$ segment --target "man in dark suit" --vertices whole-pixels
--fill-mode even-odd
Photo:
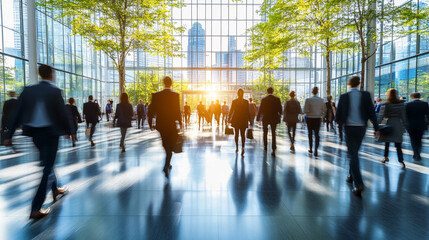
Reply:
[[[425,130],[427,130],[427,126],[429,118],[429,110],[428,103],[418,100],[422,97],[420,93],[412,93],[410,96],[412,100],[406,104],[406,113],[408,124],[408,131],[410,136],[412,148],[414,153],[413,158],[418,161],[422,159],[420,154],[422,150],[422,138]]]
[[[188,126],[189,124],[191,113],[191,108],[188,104],[188,102],[186,102],[184,108],[185,121],[185,125]]]
[[[32,203],[30,219],[40,219],[46,216],[50,212],[49,208],[44,210],[41,208],[45,200],[47,189],[51,188],[53,195],[53,200],[56,201],[59,196],[66,193],[66,188],[58,188],[54,169],[55,160],[59,141],[59,136],[71,134],[72,121],[68,117],[61,92],[61,90],[54,85],[55,77],[54,71],[51,66],[44,65],[40,65],[39,70],[39,74],[42,79],[39,84],[29,86],[24,89],[18,100],[16,107],[16,113],[9,123],[9,130],[7,138],[4,143],[6,145],[12,145],[12,137],[17,127],[22,125],[23,135],[32,137],[35,145],[39,150],[41,165],[44,166],[43,175],[37,191]]]
[[[90,123],[91,125],[89,139],[91,146],[95,146],[95,144],[93,141],[93,137],[96,127],[96,126],[99,121],[100,109],[97,103],[93,102],[93,97],[91,94],[88,98],[88,102],[84,103],[83,108],[83,114],[86,121],[87,128],[89,128]]]
[[[144,105],[142,100],[140,98],[139,103],[136,108],[137,108],[137,124],[139,130],[142,122],[142,125],[144,125],[144,121],[145,105]]]
[[[357,75],[348,79],[348,84],[351,88],[349,92],[341,95],[340,97],[336,114],[336,121],[344,126],[347,147],[348,149],[348,155],[350,158],[350,165],[349,174],[346,181],[351,184],[354,183],[354,187],[352,191],[356,196],[361,196],[361,192],[364,191],[364,187],[359,165],[359,159],[358,152],[365,135],[368,119],[372,122],[375,130],[375,134],[378,134],[378,125],[370,93],[365,91],[360,91],[358,88],[360,84],[360,79]]]
[[[2,125],[2,129],[3,131],[7,130],[7,126],[9,125],[10,120],[14,114],[15,113],[17,100],[15,91],[11,91],[9,92],[9,96],[10,98],[6,101],[4,103],[2,117],[1,121]]]
[[[198,116],[199,120],[199,130],[203,124],[204,126],[204,120],[206,112],[206,109],[204,103],[203,105],[201,100],[200,103],[197,107]]]
[[[280,124],[280,118],[282,111],[282,107],[281,103],[280,98],[273,95],[274,88],[270,87],[267,90],[267,96],[262,99],[257,116],[257,119],[260,120],[262,114],[262,121],[264,138],[264,150],[267,151],[267,147],[268,143],[267,139],[268,131],[268,124],[271,128],[272,140],[272,156],[275,156],[276,146],[276,127],[279,122]]]
[[[166,75],[163,80],[164,86],[165,86],[164,90],[153,94],[152,99],[151,107],[149,110],[149,125],[152,131],[153,129],[152,124],[152,120],[155,115],[156,117],[156,128],[159,132],[161,136],[163,146],[165,150],[166,154],[165,164],[163,170],[166,178],[169,178],[169,172],[171,168],[170,164],[174,148],[178,137],[178,133],[176,123],[177,120],[180,124],[180,128],[182,128],[181,114],[180,107],[179,94],[171,90],[172,84],[172,79]]]
[[[221,110],[221,106],[218,99],[217,101],[216,99],[216,102],[214,106],[214,115],[217,122],[218,126],[220,125],[220,120]]]

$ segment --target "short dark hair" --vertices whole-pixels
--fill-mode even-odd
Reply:
[[[41,78],[43,79],[47,79],[51,77],[53,73],[54,70],[53,69],[51,66],[43,64],[41,64],[38,69],[38,72]]]
[[[129,99],[128,94],[124,92],[124,94],[123,92],[120,96],[120,103],[129,103]]]
[[[249,101],[252,102],[254,100],[251,98],[249,98]]]
[[[319,91],[318,87],[314,87],[312,90],[312,94],[316,95],[316,93],[317,95]]]
[[[290,91],[289,94],[290,97],[293,98],[297,95],[296,94],[295,91]]]
[[[69,104],[72,105],[75,103],[75,99],[72,97],[70,97],[68,101]]]
[[[412,93],[410,96],[410,97],[420,99],[421,98],[421,94],[418,92],[414,92],[416,93]]]
[[[163,79],[164,86],[169,87],[173,86],[172,85],[172,81],[171,77],[167,76],[166,75]]]
[[[272,94],[274,92],[274,88],[272,87],[268,87],[267,89],[267,93],[270,94]]]
[[[89,95],[88,98],[89,100],[93,100],[93,96],[91,95]]]
[[[333,101],[332,100],[332,96],[331,95],[327,96],[328,103],[329,102]]]
[[[360,81],[360,77],[358,76],[352,76],[354,77],[349,78],[348,83],[351,86],[349,87],[356,88],[358,85],[359,87]]]

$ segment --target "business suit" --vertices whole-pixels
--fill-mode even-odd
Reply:
[[[429,117],[429,108],[428,103],[418,100],[413,100],[405,104],[406,115],[408,124],[407,129],[409,133],[414,154],[413,158],[417,160],[422,160],[420,155],[422,150],[422,138],[425,130],[427,130]]]
[[[291,99],[287,101],[286,101],[284,105],[284,121],[286,122],[288,130],[288,133],[292,146],[294,146],[295,137],[296,129],[296,125],[299,121],[298,117],[300,113],[301,115],[302,113],[302,109],[300,103],[295,99]]]
[[[185,105],[184,108],[185,121],[186,127],[189,123],[191,114],[191,109],[189,105]]]
[[[169,169],[173,151],[178,137],[178,133],[176,123],[177,120],[182,125],[180,107],[179,94],[167,88],[162,91],[152,94],[152,100],[151,107],[149,110],[149,125],[152,126],[152,120],[155,115],[156,117],[156,128],[159,132],[161,136],[163,146],[166,153],[166,156],[164,168],[164,172],[166,173],[166,177],[168,177],[168,169]]]
[[[201,104],[200,103],[197,107],[197,111],[199,120],[199,127],[200,129],[201,125],[204,125],[204,120],[206,112],[206,110],[205,105]]]
[[[267,138],[268,134],[268,124],[271,128],[272,140],[272,150],[275,151],[276,149],[276,127],[278,123],[280,123],[281,116],[282,112],[282,107],[281,103],[280,98],[270,94],[263,98],[262,98],[259,110],[257,116],[258,121],[262,115],[263,131],[264,149],[267,149],[268,142]]]
[[[6,129],[9,124],[10,120],[13,116],[15,114],[16,106],[18,100],[16,98],[12,98],[4,102],[2,117],[1,121],[2,125],[2,130],[6,130]]]
[[[339,101],[336,113],[336,122],[344,126],[347,147],[348,149],[348,155],[350,158],[349,176],[348,181],[353,182],[356,188],[363,188],[363,182],[360,170],[358,152],[365,135],[368,119],[372,122],[375,130],[378,130],[378,124],[370,94],[369,92],[359,90],[355,88],[349,92],[341,95]],[[352,100],[351,99],[351,94],[355,94],[361,98],[358,103]],[[351,92],[351,91],[356,91],[352,93]]]
[[[133,114],[133,108],[131,104],[129,103],[120,103],[118,104],[117,105],[115,115],[115,119],[117,119],[117,126],[120,127],[121,131],[121,136],[120,145],[123,149],[124,152],[124,143],[127,130],[127,128],[131,127],[131,123]]]
[[[218,126],[220,125],[220,121],[221,109],[221,105],[218,103],[217,102],[214,106],[214,115],[217,122]]]
[[[61,90],[48,81],[44,80],[37,84],[25,88],[19,98],[16,107],[16,112],[9,125],[8,139],[11,139],[17,127],[22,125],[23,135],[32,137],[34,143],[39,151],[40,164],[44,166],[42,179],[32,203],[31,213],[38,212],[41,208],[46,197],[47,188],[51,187],[54,197],[58,192],[57,181],[54,170],[55,159],[58,147],[59,136],[64,135],[70,135],[72,123],[66,110],[61,92]]]
[[[250,122],[249,104],[248,100],[240,98],[237,98],[232,101],[231,107],[228,118],[231,123],[231,126],[235,128],[235,137],[236,151],[238,151],[238,137],[240,133],[243,152],[244,152],[245,140],[245,131],[248,126],[248,122]]]
[[[83,108],[83,114],[86,121],[87,128],[89,128],[89,124],[91,124],[91,128],[90,132],[89,141],[92,141],[96,126],[99,121],[100,110],[98,104],[91,101],[84,103]]]
[[[143,103],[139,103],[136,108],[137,108],[137,125],[139,130],[141,127],[141,125],[144,126],[144,119],[145,105]]]
[[[67,103],[66,108],[72,121],[72,127],[71,131],[73,147],[74,146],[77,139],[77,135],[78,123],[82,122],[81,116],[76,106],[74,105],[68,104]]]

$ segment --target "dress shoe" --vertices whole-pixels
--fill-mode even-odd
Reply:
[[[241,156],[244,156],[245,151],[243,147],[242,149]]]
[[[405,170],[406,166],[404,162],[405,161],[401,161],[400,163],[402,167],[403,170],[404,168]]]
[[[264,151],[266,152],[267,151],[267,147],[264,147]]]
[[[314,152],[310,149],[309,151],[308,149],[308,153],[311,154]]]
[[[274,158],[276,156],[275,151],[274,149],[271,154]]]
[[[238,153],[239,149],[238,151],[238,147],[237,146],[235,152]]]
[[[317,159],[318,155],[318,152],[316,151],[315,150],[314,155]]]
[[[46,208],[48,209],[40,209],[39,211],[31,213],[29,219],[32,219],[37,220],[41,219],[49,214],[50,210],[50,208]]]
[[[76,145],[73,141],[72,146],[72,147],[76,147]]]
[[[122,148],[121,152],[124,153],[122,152],[126,152],[125,147],[125,146],[120,147]]]
[[[362,192],[364,191],[364,187],[363,186],[359,186],[359,187],[356,188],[356,187],[352,189],[352,193],[356,196],[360,197]]]
[[[57,188],[57,190],[54,194],[53,192],[53,201],[56,202],[58,197],[60,196],[64,196],[69,190],[68,191],[68,187],[65,186],[61,188]]]
[[[421,161],[422,160],[421,156],[413,156],[413,159],[417,161]]]
[[[381,162],[384,163],[389,162],[389,158],[388,157],[384,157]]]
[[[290,148],[291,151],[295,151],[295,148],[293,144]]]
[[[91,142],[90,140],[91,146],[95,146],[95,144],[92,140]]]
[[[169,169],[164,168],[163,171],[166,178],[169,179]]]
[[[346,181],[348,184],[352,184],[353,183],[353,179],[349,174],[346,179]]]

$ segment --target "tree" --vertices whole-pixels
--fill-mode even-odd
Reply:
[[[120,93],[125,92],[125,61],[128,54],[133,50],[139,49],[152,54],[158,54],[162,56],[175,56],[175,54],[180,48],[180,44],[173,38],[173,33],[183,31],[182,27],[177,27],[170,21],[171,15],[169,10],[173,7],[178,7],[182,6],[179,0],[71,0],[40,0],[40,5],[49,9],[54,9],[59,11],[57,18],[70,21],[73,35],[80,35],[88,41],[97,50],[103,51],[112,61],[119,74]]]
[[[259,104],[261,99],[266,92],[267,88],[271,86],[272,87],[274,88],[274,95],[280,98],[282,102],[283,102],[289,99],[289,86],[281,81],[281,80],[275,78],[273,74],[261,74],[258,78],[252,81],[251,80],[251,85],[248,85],[242,86],[243,89],[248,90],[252,90],[253,92],[252,97],[255,103]]]

